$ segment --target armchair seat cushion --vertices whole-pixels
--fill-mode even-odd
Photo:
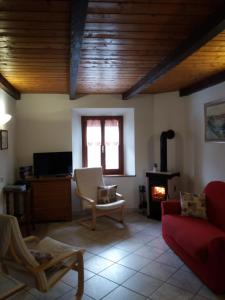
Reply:
[[[207,260],[208,254],[208,248],[209,242],[218,237],[225,236],[221,230],[215,226],[213,226],[208,222],[206,220],[194,217],[190,217],[178,215],[164,215],[163,219],[166,229],[168,235],[172,237],[175,242],[181,246],[184,250],[186,252],[192,257],[202,261],[203,262]]]
[[[125,200],[121,199],[122,200],[118,200],[114,202],[106,204],[97,204],[96,207],[97,210],[110,210],[118,208],[125,204]]]
[[[51,238],[52,237],[45,237],[38,243],[36,249],[50,253],[54,256],[54,257],[70,251],[75,251],[79,250],[79,249],[72,246]]]
[[[72,246],[56,240],[49,237],[46,237],[40,241],[37,246],[36,249],[40,251],[44,251],[49,253],[54,257],[56,257],[67,252],[81,250]],[[63,262],[67,265],[69,264],[69,265],[74,262],[74,257],[73,257]]]

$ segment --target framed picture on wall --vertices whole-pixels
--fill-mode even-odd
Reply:
[[[224,142],[225,142],[225,99],[221,99],[216,101],[210,102],[205,104],[205,141]]]
[[[1,150],[8,149],[8,131],[6,130],[0,130],[0,148]]]

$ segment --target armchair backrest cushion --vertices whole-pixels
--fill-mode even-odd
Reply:
[[[9,215],[0,215],[0,233],[1,237],[3,240],[8,239],[8,247],[7,251],[4,251],[6,256],[11,246],[13,248],[16,255],[22,262],[25,265],[31,267],[35,267],[39,265],[29,251],[22,237],[18,224],[16,217]],[[7,236],[5,236],[5,229],[7,225]]]
[[[204,190],[206,196],[207,206],[207,210],[208,220],[215,225],[225,231],[225,182],[217,181],[213,181],[209,183],[208,183]]]
[[[90,198],[96,202],[97,200],[97,187],[99,186],[103,186],[104,184],[102,169],[103,168],[82,168],[80,169],[75,169],[74,171],[74,175],[79,193],[89,198]]]
[[[39,264],[30,252],[26,244],[23,239],[16,217],[9,215],[0,214],[0,236],[3,241],[8,237],[7,249],[0,253],[1,259],[7,266],[9,273],[10,274],[17,279],[29,285],[31,282],[35,282],[34,287],[37,283],[42,290],[46,290],[47,283],[45,273],[43,272],[37,272],[35,276],[35,281],[31,274],[30,269],[37,267]],[[7,228],[7,231],[4,230]]]

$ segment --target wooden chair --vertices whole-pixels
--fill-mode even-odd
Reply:
[[[17,220],[14,216],[8,215],[0,215],[0,233],[1,237],[0,244],[0,264],[1,262],[3,272],[18,280],[28,286],[33,287],[42,292],[46,292],[66,274],[70,269],[78,271],[78,287],[75,299],[80,300],[83,294],[84,277],[83,264],[83,250],[78,250],[71,246],[60,242],[48,237],[41,240],[38,237],[30,236],[23,239],[19,228]],[[30,247],[36,251],[40,251],[40,253],[50,253],[50,259],[40,264],[31,253]]]
[[[102,168],[82,168],[80,169],[74,169],[74,179],[77,185],[76,191],[76,195],[81,199],[82,209],[90,210],[91,213],[91,224],[87,222],[90,218],[84,218],[80,220],[80,223],[88,227],[93,230],[97,229],[96,228],[96,218],[102,216],[106,216],[111,218],[122,223],[124,222],[124,213],[125,201],[120,193],[116,193],[117,201],[107,204],[97,204],[97,186],[105,186],[102,172]],[[116,218],[110,216],[115,213],[119,213],[120,217]]]

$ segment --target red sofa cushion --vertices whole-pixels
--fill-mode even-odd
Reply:
[[[225,231],[225,183],[220,181],[212,181],[205,187],[204,191],[206,195],[207,207],[207,213],[209,221],[219,227]]]
[[[225,233],[221,230],[207,221],[199,218],[182,216],[180,215],[163,215],[163,233],[171,238],[187,253],[192,257],[193,257],[204,262],[207,259],[209,242],[215,238],[221,237],[221,236],[225,237]]]

